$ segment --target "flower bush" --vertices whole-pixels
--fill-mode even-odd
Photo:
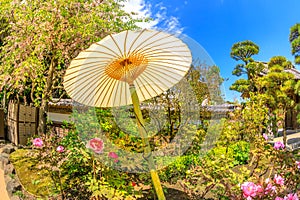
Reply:
[[[202,199],[206,198],[221,199],[254,200],[265,199],[269,200],[280,199],[298,199],[300,187],[300,154],[288,150],[282,142],[271,143],[266,135],[262,134],[268,125],[268,110],[261,104],[265,102],[256,95],[257,101],[246,102],[243,110],[238,110],[221,125],[219,124],[211,130],[222,130],[221,134],[213,149],[203,153],[200,145],[207,133],[204,128],[199,127],[195,138],[195,142],[184,155],[179,157],[172,163],[160,170],[159,175],[162,181],[179,186],[193,199]],[[88,111],[83,115],[75,111],[74,115],[81,115],[76,122],[76,129],[71,125],[65,128],[70,129],[61,135],[51,132],[32,140],[33,151],[31,156],[36,160],[39,168],[48,170],[55,186],[55,197],[65,199],[138,199],[142,197],[147,198],[151,195],[151,180],[149,174],[132,174],[118,171],[112,167],[120,165],[126,160],[121,151],[112,149],[99,135],[99,126],[104,130],[104,134],[122,148],[129,151],[138,152],[141,146],[137,144],[140,140],[125,135],[113,125],[109,125],[109,117],[102,122],[92,119],[92,114]],[[172,159],[167,156],[155,159],[155,163],[166,162]],[[132,160],[127,160],[128,167],[137,167],[134,162],[131,166]],[[109,115],[109,111],[101,110],[103,115]]]
[[[69,130],[62,134],[58,134],[54,132],[50,132],[32,140],[32,145],[36,151],[31,152],[29,155],[38,161],[37,166],[38,168],[47,170],[55,186],[54,195],[56,198],[67,199],[88,199],[92,198],[111,199],[135,199],[138,197],[142,197],[141,188],[132,187],[132,182],[138,183],[141,182],[138,176],[133,176],[127,173],[118,171],[106,165],[101,160],[96,158],[96,155],[103,154],[105,147],[104,141],[99,138],[93,138],[86,141],[82,141],[78,134],[78,131],[73,128],[72,124],[67,127]],[[108,152],[107,157],[112,160],[112,162],[117,163],[119,158],[116,152]],[[86,126],[89,127],[91,130],[91,126]]]
[[[225,122],[223,130],[215,148],[210,151],[207,156],[200,158],[199,165],[191,167],[189,174],[180,182],[186,192],[193,198],[198,199],[202,199],[208,196],[217,199],[275,199],[276,197],[285,199],[290,198],[298,198],[300,189],[300,182],[299,157],[297,153],[287,150],[282,142],[278,142],[273,145],[268,142],[267,137],[261,133],[267,128],[268,122],[268,111],[264,104],[264,98],[257,94],[251,101],[245,103],[244,108],[236,111],[232,117]],[[250,145],[248,157],[244,162],[234,164],[234,159],[230,154],[230,146],[241,140],[247,141]],[[226,150],[219,153],[221,148]]]

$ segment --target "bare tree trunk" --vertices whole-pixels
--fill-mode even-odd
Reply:
[[[283,118],[282,122],[283,134],[283,143],[286,147],[287,143],[287,138],[286,127],[286,123],[285,119],[286,119],[287,110],[285,107],[283,110]]]
[[[52,58],[50,64],[46,81],[46,86],[44,90],[44,95],[42,98],[42,100],[39,115],[39,119],[38,134],[40,135],[44,133],[46,133],[47,125],[47,118],[48,104],[52,95],[52,91],[53,79],[55,68],[55,63],[54,58]]]

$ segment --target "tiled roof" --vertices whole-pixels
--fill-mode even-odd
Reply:
[[[291,68],[289,69],[284,69],[285,72],[289,72],[289,73],[293,74],[296,80],[300,80],[300,71],[299,71],[295,68]],[[268,70],[267,68],[267,63],[265,62],[260,62],[263,63],[266,67],[266,68],[261,71],[260,74],[261,75],[263,76],[267,74]]]
[[[220,105],[213,105],[205,106],[205,109],[206,107],[208,111],[214,112],[218,112],[223,113],[230,112],[234,111],[237,106],[232,104],[222,104]]]
[[[298,80],[300,79],[300,73],[296,68],[293,68],[289,69],[285,69],[284,71],[288,72],[294,75],[295,79]]]

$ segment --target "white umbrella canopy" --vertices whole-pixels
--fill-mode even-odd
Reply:
[[[146,100],[156,96],[167,90],[180,81],[185,75],[191,66],[192,58],[190,50],[185,43],[173,35],[160,31],[144,29],[140,31],[132,31],[128,30],[123,32],[107,36],[99,42],[93,44],[86,50],[80,53],[71,63],[64,77],[64,85],[65,89],[72,99],[83,104],[95,107],[112,107],[132,104],[132,99],[130,91],[130,87],[134,87],[140,101]]]

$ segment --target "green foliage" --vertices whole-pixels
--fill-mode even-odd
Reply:
[[[295,102],[296,98],[296,91],[295,89],[296,85],[296,81],[294,75],[284,70],[286,69],[290,69],[292,65],[290,61],[289,61],[284,57],[280,56],[276,56],[271,58],[268,64],[268,71],[266,75],[257,79],[256,82],[257,87],[259,90],[259,92],[263,92],[265,95],[266,106],[267,106],[272,114],[277,117],[277,120],[281,122],[283,130],[284,140],[285,145],[286,143],[285,119],[289,109],[294,110],[296,106]]]
[[[21,178],[26,189],[37,196],[44,198],[54,196],[64,199],[88,199],[94,197],[103,199],[134,199],[142,197],[142,188],[133,188],[132,182],[140,182],[139,178],[124,172],[118,171],[106,166],[104,162],[94,157],[92,153],[86,149],[85,145],[78,135],[78,132],[71,130],[64,135],[47,134],[40,138],[43,140],[43,147],[34,147],[35,149],[22,154],[18,151],[13,155],[12,160],[17,169],[17,173]],[[64,152],[58,152],[56,149],[59,144],[64,147]],[[30,178],[29,183],[23,176],[23,171],[27,173],[26,177]],[[37,177],[29,174],[36,173],[41,175]],[[22,164],[21,161],[25,161],[29,166]],[[30,170],[24,170],[21,165],[22,165]],[[31,190],[31,187],[36,188]]]
[[[300,64],[300,24],[298,23],[296,24],[290,28],[290,31],[289,40],[291,44],[292,54],[293,55],[295,56],[295,62],[296,64]]]
[[[41,108],[38,131],[40,134],[45,132],[46,117],[45,113],[48,109],[48,103],[54,98],[67,97],[62,84],[65,71],[72,59],[76,57],[78,53],[90,46],[92,43],[97,42],[106,36],[124,30],[137,29],[135,22],[140,21],[132,19],[131,14],[127,13],[121,9],[120,0],[95,1],[91,0],[84,1],[80,0],[56,0],[44,1],[26,0],[26,2],[14,1],[7,1],[1,2],[0,12],[1,19],[5,19],[8,23],[9,35],[3,39],[4,44],[1,48],[0,57],[0,90],[4,91],[6,100],[11,99],[29,104],[33,104]]]
[[[200,63],[199,65],[195,66],[193,65],[190,69],[186,76],[186,78],[193,90],[200,105],[206,98],[210,100],[211,104],[220,104],[224,102],[221,92],[220,87],[224,80],[225,79],[220,76],[220,68],[217,66],[209,66]]]
[[[232,74],[237,76],[241,76],[245,74],[247,77],[247,79],[240,79],[236,80],[234,84],[230,87],[231,90],[235,90],[242,93],[243,98],[249,98],[249,93],[251,92],[255,92],[256,90],[256,86],[254,82],[257,76],[261,73],[264,68],[263,64],[259,62],[255,62],[252,57],[254,55],[258,54],[259,50],[259,47],[254,43],[252,41],[246,40],[247,41],[238,42],[233,45],[231,49],[231,54],[230,52],[231,57],[237,61],[243,61],[243,64],[237,64],[233,71],[232,70]]]
[[[234,59],[238,61],[240,60],[244,62],[245,64],[245,65],[254,60],[250,57],[257,54],[258,54],[259,50],[259,46],[252,42],[253,41],[245,40],[247,41],[238,42],[236,43],[232,46],[230,56]]]
[[[51,99],[51,94],[62,96],[62,77],[71,60],[76,57],[79,52],[86,48],[94,42],[98,41],[108,34],[124,30],[137,28],[134,24],[136,20],[132,20],[130,14],[126,13],[120,8],[119,1],[115,1],[111,0],[98,2],[94,1],[75,1],[71,0],[47,1],[36,1],[30,0],[23,3],[6,1],[2,3],[0,11],[2,21],[1,25],[5,25],[6,20],[9,24],[9,37],[2,38],[5,44],[2,48],[0,57],[1,58],[1,88],[5,87],[6,90],[13,92],[11,98],[17,98],[28,103],[33,102],[37,105],[41,104],[41,99]],[[126,23],[122,18],[127,18]]]
[[[271,68],[275,66],[276,65],[282,66],[285,69],[289,69],[294,68],[294,67],[291,62],[287,60],[284,56],[276,56],[272,57],[268,63],[268,67],[271,71]]]
[[[242,109],[238,109],[230,115],[230,119],[225,121],[221,134],[215,148],[209,151],[206,156],[198,158],[197,165],[192,165],[185,179],[179,181],[191,198],[198,199],[209,197],[216,199],[241,199],[242,195],[241,184],[247,181],[251,181],[257,184],[264,185],[267,178],[273,179],[275,173],[283,176],[286,181],[284,187],[278,187],[278,195],[283,196],[290,192],[296,192],[299,188],[299,177],[300,172],[296,165],[295,161],[299,159],[295,154],[285,150],[276,150],[262,137],[262,133],[266,131],[270,125],[271,120],[269,104],[269,94],[250,93],[249,99],[242,104]],[[262,199],[275,199],[273,197],[266,195]]]
[[[230,146],[229,147],[229,152],[232,151],[234,160],[233,163],[234,165],[238,165],[245,164],[248,162],[250,154],[249,155],[250,148],[250,144],[244,141],[240,141]]]
[[[247,91],[248,93],[249,89],[249,81],[245,79],[240,79],[236,80],[230,87],[230,90],[234,90],[239,92],[243,92]]]
[[[181,180],[187,175],[191,173],[189,169],[198,165],[200,161],[200,156],[198,155],[194,155],[190,154],[188,155],[184,155],[179,157],[175,160],[172,159],[172,162],[166,167],[162,170],[160,171],[159,175],[162,181],[165,181],[170,183],[173,184],[180,180]],[[165,159],[167,158],[162,158]]]
[[[233,75],[240,76],[246,73],[246,71],[244,69],[244,64],[237,64],[232,72]]]
[[[229,159],[233,162],[228,164],[231,166],[233,166],[245,164],[248,162],[250,154],[249,153],[250,149],[250,145],[248,142],[242,141],[238,141],[226,147],[222,146],[220,146],[216,147],[208,152],[207,155],[209,158],[216,157],[224,157],[224,156]]]

